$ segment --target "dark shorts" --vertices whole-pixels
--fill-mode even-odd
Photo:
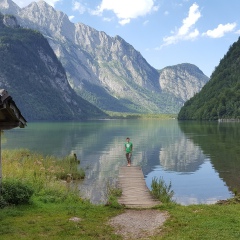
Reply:
[[[129,159],[130,161],[132,154],[133,153],[126,153],[126,155],[127,161]]]

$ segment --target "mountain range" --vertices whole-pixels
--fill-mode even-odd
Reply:
[[[123,112],[148,113],[178,113],[183,104],[195,94],[199,92],[209,79],[198,67],[192,64],[186,63],[170,66],[160,70],[154,68],[142,57],[141,53],[119,36],[111,37],[104,32],[98,31],[93,28],[82,23],[72,23],[66,14],[55,9],[43,1],[33,2],[24,8],[20,8],[12,0],[1,0],[0,5],[0,13],[13,15],[16,17],[18,24],[22,27],[39,31],[48,41],[55,54],[65,70],[68,83],[77,95],[101,109],[106,111]]]
[[[73,89],[69,85],[65,71],[62,65],[58,59],[47,41],[42,34],[33,30],[20,28],[14,16],[4,15],[0,15],[0,88],[7,90],[19,107],[24,117],[28,120],[72,120],[104,117],[108,116],[99,109],[77,95]]]

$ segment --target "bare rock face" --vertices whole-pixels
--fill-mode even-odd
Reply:
[[[10,0],[4,0],[0,5],[0,11],[10,14],[14,14],[21,26],[38,30],[46,37],[55,53],[61,62],[66,71],[68,81],[72,88],[82,97],[100,108],[105,110],[127,112],[169,113],[177,113],[187,99],[200,90],[208,78],[194,65],[178,65],[177,68],[173,67],[169,67],[164,69],[160,72],[151,66],[134,47],[129,44],[119,36],[111,37],[104,32],[95,29],[82,23],[75,23],[70,22],[66,14],[55,9],[43,1],[33,2],[26,7],[21,9]],[[191,71],[187,70],[191,67]]]
[[[3,25],[7,26],[5,27],[18,28],[19,26],[15,17],[13,16],[8,16],[4,15],[3,20]]]
[[[76,94],[69,84],[64,68],[54,53],[47,40],[38,32],[28,29],[19,27],[17,20],[13,15],[0,15],[0,88],[9,90],[12,96],[17,102],[24,116],[29,120],[77,120],[91,118],[105,117],[106,114]]]
[[[176,96],[184,100],[185,101],[191,98],[194,94],[198,93],[207,82],[210,79],[206,76],[205,76],[201,70],[195,66],[191,64],[179,64],[179,65],[167,67],[161,70],[159,81],[161,89],[165,91],[173,93]]]

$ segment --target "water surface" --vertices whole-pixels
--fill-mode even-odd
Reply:
[[[85,169],[86,179],[79,185],[82,196],[89,199],[94,203],[104,203],[106,199],[106,188],[109,183],[116,180],[120,166],[126,165],[124,150],[124,144],[126,137],[130,137],[134,146],[133,159],[133,165],[137,165],[142,167],[147,186],[151,189],[151,182],[154,177],[163,177],[167,185],[171,182],[174,193],[174,198],[177,202],[185,205],[203,203],[215,203],[217,200],[231,198],[233,188],[240,190],[239,183],[240,160],[239,155],[240,123],[217,123],[179,122],[175,120],[109,120],[78,122],[44,123],[28,123],[27,127],[23,129],[18,128],[5,131],[2,137],[2,149],[26,148],[47,155],[53,155],[61,157],[76,153],[81,162],[81,167]]]

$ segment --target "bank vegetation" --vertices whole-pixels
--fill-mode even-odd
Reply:
[[[116,234],[113,227],[108,224],[111,218],[124,212],[126,209],[113,206],[109,200],[107,205],[93,205],[87,200],[80,197],[81,195],[78,190],[68,183],[67,176],[74,176],[74,171],[78,179],[84,177],[82,174],[81,164],[72,156],[60,159],[50,156],[45,157],[39,154],[33,153],[26,150],[4,150],[2,154],[2,168],[3,176],[2,187],[7,187],[10,196],[12,191],[16,191],[19,200],[24,192],[29,201],[21,202],[5,202],[5,205],[0,208],[0,232],[1,240],[14,240],[51,239],[55,240],[82,239],[122,239],[122,236]],[[238,193],[235,191],[235,197],[231,199],[221,201],[216,204],[208,205],[205,204],[184,206],[168,201],[155,208],[160,211],[168,212],[169,217],[161,228],[162,231],[149,239],[240,239],[240,215],[238,214],[240,210],[240,199]],[[20,187],[16,190],[15,183]],[[2,193],[1,203],[4,201]],[[169,188],[168,193],[172,194]],[[10,182],[10,185],[4,185]]]

